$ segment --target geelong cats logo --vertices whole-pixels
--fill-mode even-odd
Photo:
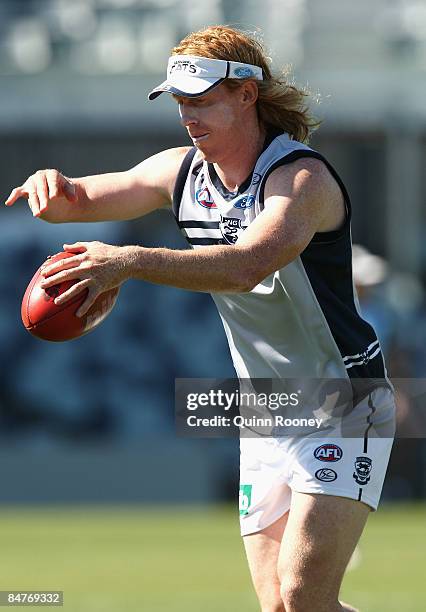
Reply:
[[[221,217],[219,226],[223,237],[228,244],[235,244],[242,232],[247,227],[242,225],[241,219],[237,218],[227,217]]]
[[[355,471],[352,476],[359,485],[364,485],[368,483],[370,479],[370,474],[372,467],[372,461],[370,457],[364,456],[357,456],[355,462]]]

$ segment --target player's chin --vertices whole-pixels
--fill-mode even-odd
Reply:
[[[195,145],[199,151],[203,160],[209,163],[213,163],[217,161],[217,156],[214,155],[214,153],[211,148],[207,147],[204,147],[201,142],[200,144]]]

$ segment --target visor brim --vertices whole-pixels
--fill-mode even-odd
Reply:
[[[198,97],[207,93],[225,80],[224,78],[201,78],[192,77],[173,80],[166,80],[150,92],[148,96],[148,100],[153,100],[163,93],[167,93],[190,98]]]

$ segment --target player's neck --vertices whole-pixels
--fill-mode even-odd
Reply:
[[[230,191],[237,191],[238,187],[245,181],[252,171],[255,165],[257,160],[263,149],[266,133],[265,129],[261,125],[257,124],[252,131],[246,131],[237,142],[233,150],[228,151],[220,161],[214,163],[215,169],[223,185]]]

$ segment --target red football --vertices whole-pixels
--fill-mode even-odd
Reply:
[[[75,280],[63,282],[43,290],[39,284],[45,279],[40,273],[43,266],[74,255],[74,253],[62,252],[49,257],[35,273],[26,290],[22,301],[21,310],[22,321],[26,329],[35,336],[41,339],[51,341],[65,341],[80,337],[93,329],[103,321],[113,308],[119,292],[119,288],[114,288],[99,295],[95,302],[84,316],[77,317],[76,312],[85,300],[87,293],[87,289],[70,301],[59,305],[54,304],[54,299],[63,293],[77,281]]]

